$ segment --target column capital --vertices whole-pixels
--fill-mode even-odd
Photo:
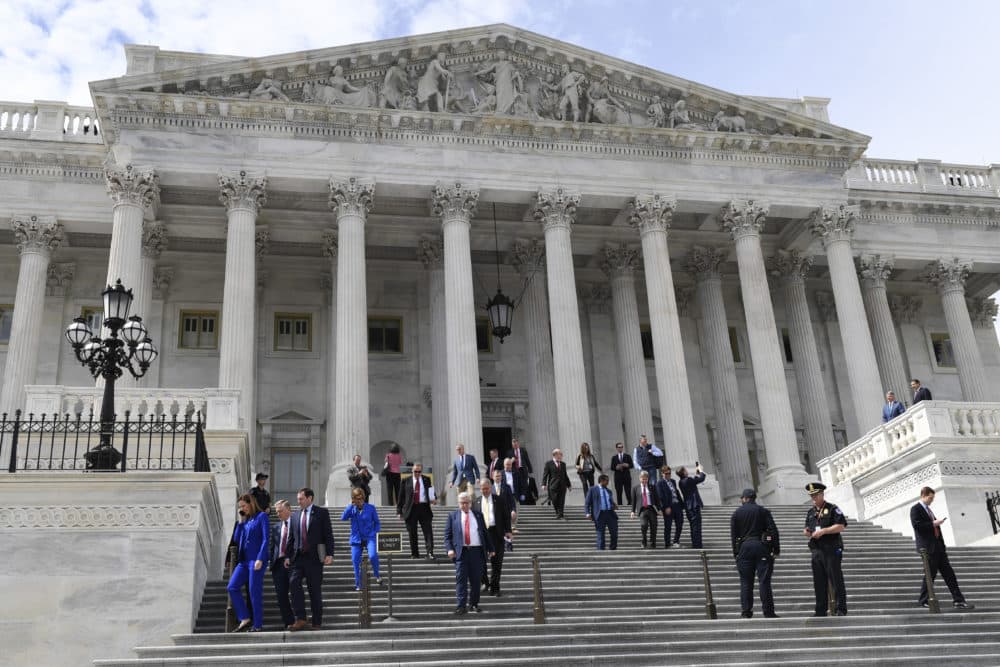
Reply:
[[[133,205],[144,209],[151,206],[159,200],[160,189],[157,172],[151,167],[143,167],[127,164],[123,167],[113,166],[105,166],[104,173],[107,193],[115,205]]]
[[[835,300],[832,293],[828,292],[816,292],[815,295],[817,305],[821,319],[826,322],[836,322],[838,319]]]
[[[953,292],[964,292],[965,282],[972,270],[972,262],[954,258],[950,260],[938,260],[928,265],[922,277],[927,282],[937,287],[940,294],[944,295]]]
[[[346,180],[341,180],[331,177],[329,183],[330,190],[329,201],[329,208],[337,213],[338,219],[343,216],[350,215],[366,219],[372,207],[374,198],[375,182],[371,180],[364,180],[352,177]]]
[[[677,285],[675,288],[675,300],[679,317],[689,317],[691,314],[691,305],[695,290],[694,286],[686,285]]]
[[[610,312],[609,307],[611,296],[611,290],[607,283],[592,283],[590,284],[582,284],[580,289],[581,293],[581,299],[587,307],[590,312],[602,313],[606,313]]]
[[[788,283],[804,284],[804,280],[812,265],[813,259],[811,255],[804,255],[796,250],[779,249],[770,260],[770,274]]]
[[[560,227],[569,230],[574,222],[577,209],[581,196],[577,193],[567,191],[560,187],[554,189],[546,190],[541,188],[537,191],[534,204],[531,209],[531,214],[536,221],[541,223],[545,230]]]
[[[323,231],[322,238],[323,255],[336,261],[339,244],[338,246],[338,235],[335,229],[330,228]]]
[[[730,234],[734,241],[749,236],[759,236],[769,211],[769,203],[748,199],[734,199],[723,206],[720,215],[720,221],[723,228]]]
[[[807,222],[809,228],[815,237],[822,240],[824,247],[832,243],[840,241],[851,242],[855,228],[855,221],[859,211],[859,207],[855,205],[837,204],[821,206],[813,212]]]
[[[170,287],[174,277],[174,268],[170,266],[162,266],[155,269],[153,277],[153,297],[160,300],[166,300]]]
[[[663,196],[657,193],[636,195],[633,201],[629,202],[628,220],[630,225],[639,232],[641,236],[650,232],[665,232],[670,228],[672,221],[672,216],[677,204],[676,196]]]
[[[638,266],[640,249],[622,243],[615,245],[609,244],[598,252],[601,270],[610,278],[625,277],[631,277]]]
[[[161,221],[151,221],[143,223],[142,240],[142,256],[154,259],[159,258],[163,250],[167,248],[168,242],[165,224]]]
[[[525,275],[530,275],[537,271],[544,269],[545,265],[545,246],[543,241],[536,239],[529,240],[525,239],[515,239],[511,252],[511,263],[520,274]]]
[[[888,279],[894,269],[894,256],[890,255],[870,254],[861,254],[859,262],[859,274],[863,286],[868,289],[877,288],[885,288]]]
[[[695,277],[696,282],[701,282],[710,279],[721,279],[720,264],[727,258],[728,253],[725,249],[697,246],[693,246],[684,259],[684,268]]]
[[[220,201],[226,208],[228,212],[241,209],[249,210],[256,216],[260,209],[266,205],[267,199],[267,175],[254,175],[242,170],[237,173],[229,174],[219,172],[218,177],[220,192]]]
[[[255,228],[255,257],[259,258],[265,255],[269,254],[270,246],[270,232],[268,226],[260,225]]]
[[[425,269],[432,270],[443,268],[444,250],[443,238],[440,236],[424,236],[419,239],[417,249],[417,259],[424,264]]]
[[[39,253],[49,256],[59,247],[64,240],[64,232],[63,227],[54,216],[26,215],[14,215],[11,219],[11,225],[17,247],[20,254],[29,253]]]
[[[480,193],[478,188],[465,186],[460,182],[455,181],[454,185],[445,185],[439,182],[433,189],[431,200],[431,212],[433,216],[441,217],[443,223],[452,220],[459,219],[469,223],[477,210]]]
[[[75,276],[76,267],[76,263],[50,263],[47,268],[46,293],[47,296],[65,296]]]
[[[973,326],[977,328],[985,328],[992,329],[998,312],[998,305],[994,298],[987,297],[967,298],[967,305]]]
[[[888,299],[890,311],[893,318],[897,323],[914,323],[919,315],[923,305],[923,300],[921,297],[909,295],[890,295]]]

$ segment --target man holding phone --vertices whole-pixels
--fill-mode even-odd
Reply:
[[[969,609],[974,608],[966,602],[958,584],[954,571],[949,562],[941,529],[941,525],[946,521],[947,517],[937,518],[930,507],[936,493],[931,487],[925,486],[920,490],[920,501],[911,507],[910,514],[917,550],[926,549],[931,578],[933,582],[939,570],[953,598],[954,608]],[[923,608],[928,606],[928,590],[926,577],[922,577],[922,584],[918,602]]]

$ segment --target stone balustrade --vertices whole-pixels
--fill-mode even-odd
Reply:
[[[206,431],[233,431],[241,428],[238,415],[239,390],[213,388],[195,389],[171,388],[117,387],[115,395],[115,413],[122,416],[127,410],[133,415],[176,415],[180,416],[200,412],[206,422]],[[57,385],[27,385],[24,414],[89,414],[92,410],[95,415],[100,414],[103,389],[94,386],[72,387]]]
[[[915,405],[890,422],[880,425],[843,449],[819,462],[818,467],[823,482],[830,486],[848,483],[914,447],[932,440],[941,441],[985,440],[992,444],[1000,444],[1000,403],[978,403],[943,401],[925,401]]]
[[[55,141],[67,141],[87,143],[99,143],[103,141],[95,110],[90,107],[69,105],[59,101],[36,101],[32,103],[14,102],[0,102],[0,138],[29,139]]]
[[[946,164],[935,160],[904,161],[863,158],[852,166],[845,176],[847,187],[858,190],[877,190],[922,193],[942,193],[977,196],[1000,197],[1000,165],[980,166]]]

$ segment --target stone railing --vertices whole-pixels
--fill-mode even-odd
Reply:
[[[228,431],[241,429],[238,416],[239,390],[212,388],[198,389],[125,387],[117,387],[115,394],[115,413],[122,416],[127,410],[133,415],[177,415],[181,417],[200,411],[208,431]],[[24,413],[37,415],[48,414],[100,414],[104,388],[94,387],[71,387],[56,385],[29,385],[25,387],[27,398]]]
[[[985,167],[947,164],[934,160],[903,161],[863,158],[852,166],[845,176],[846,184],[850,189],[932,193],[961,194],[984,197],[1000,197],[1000,164]]]
[[[0,138],[30,139],[54,141],[65,141],[100,144],[103,140],[95,111],[92,107],[73,106],[61,101],[36,101],[32,103],[0,102]]]
[[[924,401],[913,406],[897,418],[872,430],[840,451],[818,462],[818,468],[823,482],[829,487],[849,482],[908,450],[929,441],[956,441],[973,440],[1000,443],[1000,403],[981,403],[938,401]]]

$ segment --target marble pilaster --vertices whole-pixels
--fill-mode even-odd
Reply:
[[[733,200],[723,207],[721,215],[722,226],[730,233],[735,243],[754,379],[768,464],[768,470],[758,492],[763,500],[772,504],[801,502],[801,488],[809,478],[800,461],[783,360],[760,241],[760,233],[769,209],[767,204],[751,200]]]
[[[438,485],[442,487],[441,481],[451,462],[453,446],[450,436],[448,402],[448,363],[447,334],[443,335],[431,335],[431,422],[433,468],[437,475]],[[441,236],[420,238],[417,249],[417,255],[428,273],[428,285],[432,327],[446,324],[447,319],[444,259],[444,242]]]
[[[541,223],[544,229],[550,317],[552,322],[558,323],[558,341],[553,347],[553,362],[558,429],[558,443],[567,452],[577,451],[582,442],[592,442],[591,425],[579,309],[572,252],[571,231],[580,195],[558,188],[551,190],[538,190],[532,212],[535,220]]]
[[[447,367],[448,435],[450,447],[463,443],[467,452],[483,462],[482,413],[476,327],[476,320],[471,255],[471,221],[478,205],[479,190],[456,182],[452,185],[437,184],[432,194],[431,213],[442,220],[445,292],[445,320],[447,352]]]
[[[936,286],[939,292],[947,325],[964,400],[975,402],[990,401],[990,395],[977,342],[965,297],[965,282],[972,268],[971,263],[957,259],[940,260],[929,266],[925,276],[926,281]]]
[[[334,427],[336,411],[336,370],[337,300],[337,269],[338,237],[335,229],[328,229],[323,231],[322,242],[323,255],[330,259],[330,271],[321,273],[320,279],[327,301],[329,332],[327,352],[328,357],[326,389],[327,423],[327,434],[324,461],[328,468],[334,465],[337,460],[336,440]]]
[[[814,236],[822,240],[826,253],[842,339],[851,346],[851,353],[845,356],[852,400],[859,433],[863,433],[879,424],[881,419],[881,406],[884,401],[875,353],[852,253],[851,241],[853,236],[857,206],[836,205],[819,207],[807,221]]]
[[[699,460],[680,325],[668,250],[667,237],[677,199],[652,194],[636,196],[630,205],[629,222],[639,232],[641,240],[657,389],[662,429],[666,441],[662,443],[668,461],[673,467],[690,466]]]
[[[119,278],[126,288],[135,289],[142,279],[143,218],[145,210],[158,201],[160,189],[157,173],[151,167],[139,167],[129,164],[124,167],[106,167],[105,178],[107,192],[113,203],[113,224],[106,282],[112,286]]]
[[[742,490],[753,486],[747,447],[742,408],[729,336],[727,315],[725,311],[720,264],[726,259],[727,253],[724,249],[696,247],[687,254],[684,267],[695,277],[697,298],[701,316],[703,337],[702,344],[707,356],[715,417],[718,428],[717,452],[721,459],[720,482],[724,503],[738,502]]]
[[[783,293],[797,389],[809,458],[813,465],[836,451],[829,409],[829,400],[824,389],[823,376],[805,288],[805,278],[812,263],[811,257],[801,255],[797,252],[780,250],[772,261],[772,274],[779,279],[783,286]]]
[[[607,246],[599,253],[600,267],[609,277],[611,289],[611,303],[613,311],[616,349],[621,384],[625,431],[625,442],[635,445],[643,433],[652,437],[653,427],[650,395],[642,344],[634,274],[639,262],[639,250],[625,244]]]
[[[63,227],[53,216],[25,215],[14,215],[11,220],[11,227],[20,257],[19,270],[10,332],[0,394],[0,415],[7,413],[12,417],[14,412],[24,406],[24,385],[34,383],[37,369],[41,326],[43,318],[48,270],[52,253],[57,249],[63,240]]]
[[[860,259],[860,273],[863,301],[872,335],[875,353],[882,382],[882,388],[886,391],[893,391],[901,402],[908,406],[912,400],[912,394],[908,389],[909,383],[889,305],[886,287],[886,283],[894,267],[894,258],[890,256],[863,254]]]

